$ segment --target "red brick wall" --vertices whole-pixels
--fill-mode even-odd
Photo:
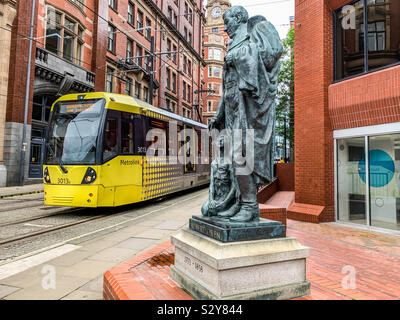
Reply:
[[[269,184],[258,191],[257,195],[257,199],[258,203],[264,203],[268,201],[275,193],[279,191],[279,188],[278,181],[276,178],[274,181]]]
[[[7,101],[6,122],[15,122],[24,123],[25,92],[27,77],[29,41],[23,39],[30,36],[30,27],[32,7],[32,0],[19,0],[17,6],[17,15],[12,30],[13,38],[12,36],[9,74],[8,96]],[[34,71],[34,66],[36,46],[36,42],[33,40],[32,51],[31,77],[30,84],[31,89],[29,97],[28,124],[31,124],[31,115],[33,95]],[[37,18],[36,19],[33,37],[36,37],[36,30]],[[38,6],[36,1],[36,9],[35,18],[37,16],[38,10]]]
[[[333,82],[333,65],[332,60],[333,56],[332,43],[333,39],[332,10],[326,0],[296,0],[295,5],[296,26],[295,31],[295,152],[295,182],[296,202],[324,206],[324,211],[321,217],[321,221],[334,221],[333,183],[333,138],[328,109],[328,86]]]
[[[333,129],[340,129],[381,124],[392,122],[400,122],[400,65],[337,83],[329,86],[329,111]]]
[[[293,191],[295,190],[294,183],[294,171],[295,167],[294,163],[277,163],[275,166],[275,175],[278,179],[279,183],[279,191]]]

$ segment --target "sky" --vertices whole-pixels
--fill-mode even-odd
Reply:
[[[289,30],[289,17],[294,15],[294,0],[231,0],[230,1],[232,5],[240,5],[246,8],[250,16],[258,15],[262,15],[274,25],[279,33],[281,38],[285,38]],[[205,4],[207,1],[205,0]]]

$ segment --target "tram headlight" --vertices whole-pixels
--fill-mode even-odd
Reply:
[[[51,182],[48,170],[48,169],[46,166],[44,173],[44,179],[47,184],[50,184]]]
[[[97,178],[97,174],[95,170],[93,168],[89,167],[86,172],[81,184],[89,184],[93,183],[96,179]]]

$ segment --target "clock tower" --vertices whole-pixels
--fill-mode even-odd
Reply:
[[[224,31],[223,13],[231,7],[230,1],[226,0],[208,0],[206,7],[207,15],[204,36],[204,58],[206,65],[204,72],[205,86],[202,90],[208,90],[203,97],[203,118],[205,123],[207,124],[209,120],[213,118],[217,110],[218,105],[222,95],[222,73],[226,48],[226,44],[229,40],[228,36]]]
[[[226,0],[208,0],[207,3],[206,7],[207,13],[207,21],[206,25],[218,25],[222,24],[223,27],[223,21],[222,16],[225,11],[229,8],[231,7],[231,5],[230,1]]]

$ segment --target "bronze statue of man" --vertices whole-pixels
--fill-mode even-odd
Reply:
[[[232,40],[228,44],[223,73],[223,94],[215,117],[210,121],[209,129],[241,130],[244,136],[253,129],[254,150],[246,151],[245,157],[252,157],[254,168],[253,172],[249,174],[240,174],[239,166],[233,157],[232,165],[240,195],[240,210],[229,218],[231,222],[250,222],[258,220],[260,215],[256,194],[258,185],[266,184],[272,181],[273,177],[275,114],[275,101],[278,83],[279,61],[283,49],[279,35],[273,25],[261,16],[256,16],[249,19],[248,12],[241,6],[233,6],[225,12],[223,17],[225,25],[224,29]],[[244,137],[240,141],[234,141],[234,144],[243,143]],[[246,148],[242,147],[243,153]]]

